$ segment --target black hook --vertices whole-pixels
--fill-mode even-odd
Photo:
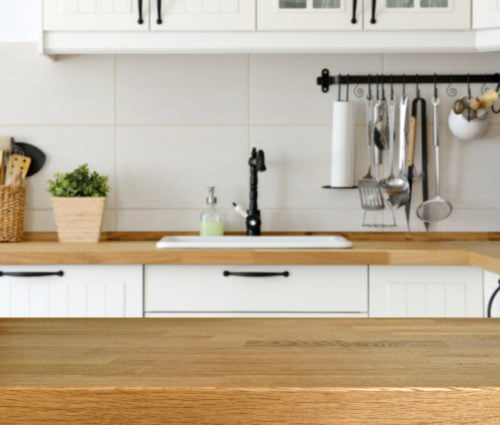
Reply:
[[[347,74],[346,79],[346,100],[348,103],[349,99],[349,74]]]
[[[384,75],[382,75],[381,80],[382,80],[381,83],[382,96],[382,100],[386,100],[385,94],[385,90]]]
[[[337,101],[341,101],[341,81],[342,77],[340,73],[338,76],[338,92]]]
[[[393,101],[394,99],[394,91],[393,80],[393,76],[391,73],[390,78],[390,100]]]
[[[448,95],[448,96],[453,97],[457,95],[457,89],[454,87],[453,86],[452,78],[450,74],[449,79],[449,83],[447,87],[446,91]]]
[[[376,99],[377,101],[380,100],[379,83],[379,76],[377,73],[376,78]]]
[[[402,89],[403,97],[406,97],[406,77],[404,73],[402,76]]]
[[[415,77],[416,86],[416,90],[417,98],[420,99],[420,95],[419,78],[417,73]]]
[[[468,96],[467,94],[469,101],[471,98],[471,93],[470,78],[470,74],[467,74],[467,90]]]
[[[438,98],[437,83],[437,75],[438,74],[434,73],[433,86],[434,84],[434,99],[436,99]]]
[[[372,84],[371,78],[371,74],[368,74],[368,93],[367,100],[372,100],[373,96],[372,95],[372,89],[371,82]]]

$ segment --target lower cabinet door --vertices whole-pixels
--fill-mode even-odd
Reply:
[[[483,317],[483,295],[482,270],[474,267],[464,266],[369,266],[369,317]]]
[[[142,265],[60,265],[20,266],[0,266],[0,317],[143,317]]]
[[[311,316],[322,316],[341,315],[353,317],[367,315],[367,266],[220,266],[199,266],[153,265],[145,267],[145,313],[147,317],[171,316],[216,317]]]

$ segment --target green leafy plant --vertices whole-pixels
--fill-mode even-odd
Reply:
[[[105,197],[109,191],[108,176],[101,175],[95,171],[91,173],[88,168],[88,164],[83,164],[70,172],[64,173],[56,173],[52,179],[48,180],[48,187],[47,191],[54,197]]]

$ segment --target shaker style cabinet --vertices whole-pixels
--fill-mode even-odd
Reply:
[[[471,28],[471,4],[469,0],[356,0],[258,0],[258,29],[263,30],[377,30],[385,31],[392,30],[465,30]]]
[[[473,29],[500,28],[500,0],[473,0]]]
[[[149,27],[149,1],[145,0],[141,2],[134,0],[43,0],[43,28],[47,31],[148,31]]]
[[[370,266],[369,277],[369,303],[370,307],[369,312],[370,317],[483,317],[483,270],[474,267],[464,266]]]
[[[0,265],[0,317],[139,317],[143,317],[142,265],[82,265],[45,265],[35,266],[15,265],[6,266]]]
[[[205,266],[145,265],[145,317],[152,317],[336,317],[366,317],[368,308],[367,291],[367,266],[327,266],[267,265],[263,266],[223,265]]]
[[[167,31],[171,30],[182,31],[255,30],[255,0],[44,0],[44,31]]]
[[[376,1],[372,0],[365,0],[364,19],[364,30],[467,30],[471,29],[471,4],[470,0],[381,0]]]
[[[360,0],[355,2],[352,0],[258,0],[258,17],[257,21],[259,30],[330,30],[361,30],[363,26],[362,11],[363,7]]]

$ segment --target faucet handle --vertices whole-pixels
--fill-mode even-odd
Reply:
[[[257,153],[256,164],[258,172],[259,171],[266,171],[265,158],[264,152],[263,150],[259,150]]]

